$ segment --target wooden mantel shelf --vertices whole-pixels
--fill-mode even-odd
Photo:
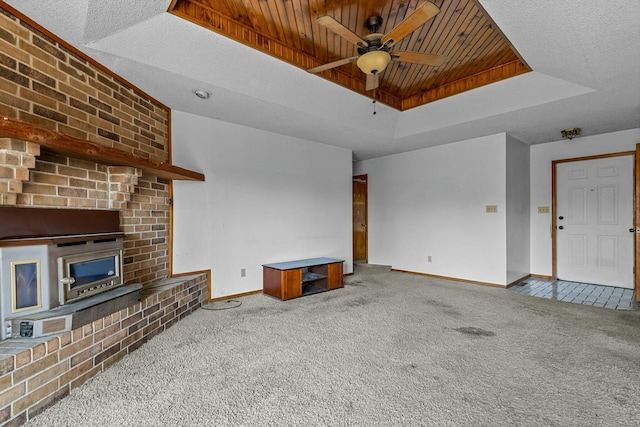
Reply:
[[[13,138],[36,143],[49,151],[63,155],[112,166],[128,166],[135,167],[161,178],[177,180],[205,181],[205,176],[201,173],[193,171],[169,164],[157,163],[145,158],[120,150],[100,145],[90,141],[72,137],[59,132],[0,115],[0,138]]]

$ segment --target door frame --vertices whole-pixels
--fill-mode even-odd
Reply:
[[[357,180],[365,183],[365,195],[364,199],[365,207],[364,206],[365,212],[365,224],[366,224],[364,232],[365,248],[365,262],[368,263],[368,205],[368,175],[367,174],[352,176],[352,183]],[[355,263],[355,240],[352,231],[352,252],[353,260]],[[352,219],[353,217],[353,199],[352,197]],[[353,184],[352,186],[352,192],[353,190]],[[353,220],[352,225],[353,227]]]
[[[640,262],[640,179],[639,170],[640,172],[640,144],[636,144],[636,151],[631,151],[621,152],[557,160],[552,161],[552,220],[551,227],[552,249],[552,279],[557,281],[557,215],[556,211],[557,195],[556,188],[557,184],[556,171],[558,164],[615,157],[629,156],[633,156],[634,168],[633,172],[634,186],[632,191],[633,197],[633,222],[635,230],[634,243],[634,287],[636,291],[636,300],[640,301],[639,283],[640,277],[637,267]]]

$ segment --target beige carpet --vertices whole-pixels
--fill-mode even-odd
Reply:
[[[260,294],[242,298],[240,308],[216,311],[199,310],[30,421],[29,426],[548,426],[640,426],[640,312],[624,312],[521,296],[506,290],[425,278],[361,265],[355,275],[346,278],[346,288],[284,302]]]

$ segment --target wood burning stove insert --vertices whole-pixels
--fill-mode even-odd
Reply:
[[[40,336],[87,324],[94,317],[90,312],[104,315],[104,311],[122,309],[123,301],[115,303],[110,299],[117,298],[131,304],[140,299],[140,285],[125,285],[123,270],[123,245],[124,235],[120,230],[119,211],[51,209],[2,207],[0,211],[0,315],[2,319],[1,338],[5,339],[14,336]]]

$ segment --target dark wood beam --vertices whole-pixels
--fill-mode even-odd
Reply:
[[[91,161],[102,164],[113,166],[129,166],[138,168],[152,175],[166,179],[181,180],[204,181],[206,177],[201,173],[164,163],[157,163],[145,158],[117,149],[100,145],[94,142],[73,137],[42,127],[0,115],[0,138],[12,138],[36,143],[49,151],[67,156]]]

